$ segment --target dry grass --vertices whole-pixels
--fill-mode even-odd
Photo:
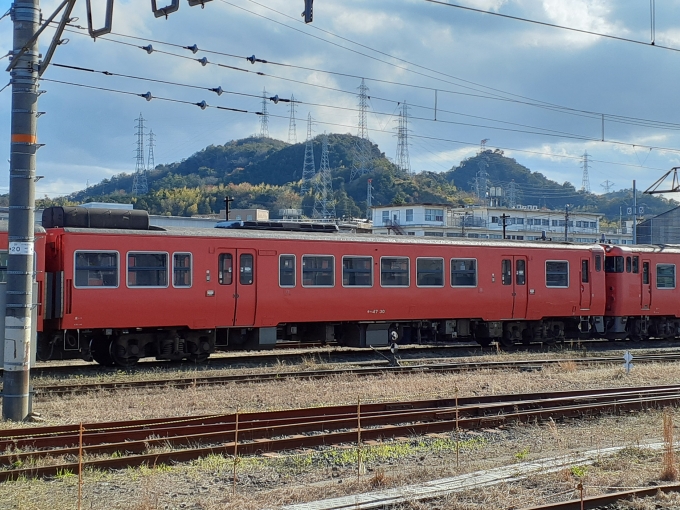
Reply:
[[[666,409],[663,414],[663,434],[664,442],[663,465],[663,469],[660,478],[665,481],[675,481],[678,477],[678,472],[675,461],[673,416],[671,412]]]
[[[559,367],[566,372],[574,372],[578,369],[578,365],[575,361],[571,360],[565,360],[567,361],[562,361],[558,363]]]

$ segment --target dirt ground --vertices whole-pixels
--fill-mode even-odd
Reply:
[[[402,508],[439,508],[464,509],[518,508],[574,497],[576,484],[581,480],[590,496],[610,488],[647,487],[661,483],[661,453],[644,448],[646,443],[662,441],[663,433],[661,411],[651,410],[644,413],[565,422],[526,425],[462,434],[457,443],[455,433],[362,445],[363,469],[358,477],[356,445],[238,459],[236,485],[233,478],[234,459],[216,456],[181,465],[108,472],[85,472],[82,509],[261,509],[419,482],[505,465],[611,446],[627,446],[620,454],[600,459],[592,466],[574,466],[559,473],[535,475],[519,482],[454,494],[432,502],[412,502]],[[48,425],[183,415],[241,412],[349,403],[420,398],[451,397],[457,389],[459,396],[529,392],[600,387],[653,385],[679,383],[680,363],[639,364],[627,375],[620,366],[577,366],[567,363],[533,372],[507,371],[482,371],[459,374],[414,373],[405,376],[385,375],[373,377],[339,376],[317,381],[293,380],[182,389],[127,390],[56,398],[35,403]],[[23,480],[0,485],[0,509],[77,508],[78,476],[65,472],[51,480]],[[640,502],[624,508],[680,508],[677,496],[667,496],[667,501]],[[674,421],[680,425],[680,411]],[[456,444],[460,453],[456,462]]]

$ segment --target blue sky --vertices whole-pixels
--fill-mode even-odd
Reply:
[[[300,22],[304,0],[212,0],[202,9],[182,2],[179,11],[165,19],[153,17],[148,1],[115,0],[114,35],[95,41],[81,33],[65,33],[70,42],[59,47],[52,62],[195,86],[199,89],[51,67],[43,78],[179,100],[260,112],[259,98],[208,91],[215,87],[244,94],[291,96],[302,102],[296,112],[298,142],[305,138],[307,113],[315,119],[314,132],[357,132],[356,91],[362,76],[370,89],[369,136],[390,157],[395,157],[398,102],[406,101],[410,106],[410,157],[413,171],[444,171],[475,154],[482,139],[524,165],[560,182],[567,180],[580,187],[582,174],[579,157],[587,150],[591,157],[590,182],[592,192],[602,192],[601,182],[615,182],[613,189],[630,188],[634,178],[643,190],[673,166],[680,165],[680,126],[661,126],[657,122],[677,123],[680,52],[539,26],[416,0],[316,0],[314,24],[307,26]],[[135,120],[141,113],[156,136],[155,163],[176,162],[211,144],[219,144],[259,132],[258,116],[153,99],[150,103],[137,96],[94,90],[45,80],[38,108],[47,113],[39,119],[38,138],[45,145],[38,154],[38,196],[67,194],[120,172],[135,170]],[[616,2],[612,0],[459,0],[462,5],[643,41],[650,42],[650,10],[648,2]],[[657,2],[655,43],[680,48],[680,0]],[[284,140],[288,137],[288,104],[268,104],[270,136]],[[9,150],[10,88],[0,93],[0,134],[7,160]],[[8,16],[0,21],[1,54],[11,50],[11,23]],[[251,56],[307,69],[268,64],[251,64],[242,57]],[[85,1],[79,0],[73,14],[85,25]],[[52,0],[41,3],[44,15],[49,16],[58,3]],[[639,118],[650,122],[616,122],[614,116]],[[227,54],[235,57],[165,45],[161,42]],[[7,172],[0,176],[0,192],[7,191]],[[154,49],[181,56],[140,50],[151,41]],[[605,140],[601,142],[601,113],[605,114]],[[9,7],[10,1],[0,1],[1,16]],[[46,52],[51,32],[39,44]],[[196,59],[204,57],[211,63],[203,67]],[[437,92],[437,122],[434,118],[435,88]],[[232,66],[254,72],[235,71],[223,66]]]

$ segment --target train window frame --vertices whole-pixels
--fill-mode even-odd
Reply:
[[[193,254],[190,252],[173,252],[172,257],[172,288],[187,289],[193,287]],[[184,272],[188,269],[184,267],[177,267],[175,257],[179,255],[180,256],[188,256],[189,258],[188,274],[189,274],[189,285],[177,285],[175,275],[176,277],[176,270],[179,269]]]
[[[446,283],[446,278],[444,268],[444,257],[416,257],[416,287],[421,288],[443,288]],[[420,260],[441,261],[441,269],[440,273],[441,277],[441,285],[423,285],[419,284],[419,275],[421,272],[418,267]],[[433,274],[433,271],[421,271],[425,274]]]
[[[92,289],[116,289],[120,287],[120,261],[121,259],[119,250],[75,250],[73,256],[73,288],[87,290]],[[116,270],[116,286],[92,285],[83,286],[77,284],[77,277],[76,279],[77,271],[77,253],[90,253],[111,254],[115,254],[117,259]]]
[[[568,260],[551,260],[545,260],[545,284],[546,288],[569,288],[570,278],[570,265]],[[552,274],[566,274],[566,285],[550,285],[548,278],[548,263],[561,263],[566,264],[566,273],[557,273],[553,272]]]
[[[515,286],[522,286],[526,285],[527,271],[526,266],[527,268],[527,260],[523,258],[515,258],[515,266],[514,270],[515,276]],[[520,270],[519,265],[521,265],[524,267]]]
[[[374,261],[372,256],[356,255],[346,255],[342,257],[342,287],[347,288],[372,288],[374,285]],[[345,284],[345,259],[359,259],[370,260],[370,285]],[[357,271],[353,269],[349,272],[354,273],[366,273],[366,271]]]
[[[380,286],[383,288],[409,288],[411,281],[411,272],[410,257],[398,256],[380,256]],[[384,284],[383,279],[383,259],[403,259],[407,261],[407,268],[405,272],[407,276],[407,285],[402,285]],[[385,272],[390,272],[389,270]]]
[[[650,262],[648,261],[643,260],[642,265],[642,284],[645,285],[650,285],[651,279],[651,269]]]
[[[238,261],[239,265],[239,277],[238,286],[250,286],[254,284],[255,272],[255,257],[253,253],[239,253]],[[250,281],[244,281],[244,276],[248,275],[246,270],[245,272],[246,265],[244,265],[244,258],[250,257]]]
[[[676,280],[676,265],[668,263],[656,263],[656,275],[655,279],[656,283],[656,288],[659,290],[672,290],[676,288],[677,281]],[[668,286],[664,285],[659,287],[659,280],[660,274],[659,268],[663,266],[668,267],[672,267],[673,271],[673,281],[672,286]]]
[[[631,273],[632,271],[632,257],[630,256],[626,256],[625,261],[625,272],[627,273]]]
[[[328,254],[305,254],[301,256],[301,286],[304,288],[331,288],[335,287],[336,276],[335,273],[335,256]],[[309,285],[304,283],[304,263],[306,257],[327,257],[331,259],[332,263],[331,271],[332,281],[332,285]]]
[[[450,269],[451,287],[458,288],[476,288],[478,285],[478,262],[476,258],[451,258],[449,265]],[[454,262],[465,262],[474,261],[474,285],[468,285],[454,284],[454,279],[453,275],[454,271],[453,266]],[[469,274],[471,270],[469,269],[466,269],[457,271],[465,271],[465,273],[458,273],[461,274]]]
[[[169,288],[169,264],[170,254],[166,251],[128,251],[126,254],[126,287],[132,289]],[[131,285],[129,280],[130,270],[129,259],[130,255],[165,255],[165,265],[166,281],[165,285]]]
[[[295,254],[280,254],[279,257],[279,288],[295,288],[297,281],[297,265],[296,267],[297,260]],[[286,285],[282,284],[282,269],[281,262],[283,257],[292,257],[292,267],[293,285]]]
[[[229,286],[234,284],[234,262],[235,258],[234,253],[230,252],[222,252],[218,254],[218,267],[217,271],[218,277],[218,284],[222,286]],[[228,256],[231,261],[230,273],[229,271],[228,273],[230,277],[229,282],[225,283],[224,279],[223,262],[223,258],[226,258]]]
[[[639,274],[639,267],[640,269],[639,262],[639,256],[633,256],[632,259],[632,273],[637,274]]]
[[[501,260],[501,284],[504,286],[509,286],[513,285],[513,262],[512,258],[509,259],[505,258]]]
[[[624,272],[624,257],[620,255],[611,255],[605,257],[605,273],[612,274],[619,274]],[[615,264],[607,263],[611,261]],[[612,265],[614,266],[612,271]]]
[[[601,272],[602,268],[602,258],[601,254],[595,254],[594,259],[595,257],[595,264],[594,264],[596,273],[597,272]]]

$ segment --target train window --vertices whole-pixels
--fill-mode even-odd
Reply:
[[[589,261],[583,258],[582,262],[581,275],[581,279],[582,283],[588,283],[589,281]]]
[[[0,283],[6,283],[7,279],[8,256],[8,251],[0,251]],[[37,258],[33,259],[36,260]]]
[[[477,283],[477,263],[476,259],[451,259],[451,285],[457,287],[476,287]]]
[[[568,261],[546,261],[546,287],[560,287],[565,288],[569,286],[569,265]]]
[[[607,256],[605,259],[605,273],[623,273],[624,269],[624,258],[621,256]]]
[[[279,261],[279,283],[280,287],[295,287],[296,283],[295,262],[295,255],[281,255]]]
[[[221,285],[231,285],[233,278],[233,259],[232,254],[227,253],[219,254],[218,280]]]
[[[516,260],[516,285],[525,285],[526,281],[526,261],[522,259],[518,259],[520,260]]]
[[[168,287],[168,253],[135,253],[129,252],[127,256],[128,266],[127,281],[129,287]]]
[[[417,258],[416,262],[417,286],[420,287],[442,287],[444,284],[444,260],[440,258]]]
[[[318,256],[304,255],[302,258],[302,283],[303,287],[317,286],[330,287],[334,286],[334,256]]]
[[[639,257],[637,256],[633,256],[632,263],[632,272],[636,274],[639,273]]]
[[[595,270],[596,272],[600,272],[601,270],[601,256],[598,254],[596,254],[595,257]]]
[[[192,283],[191,253],[173,253],[173,287],[191,287]]]
[[[508,259],[502,259],[502,285],[512,285],[512,261]]]
[[[240,254],[240,264],[239,283],[243,285],[252,285],[253,283],[254,269],[253,265],[254,259],[252,254]]]
[[[381,260],[381,286],[395,286],[408,287],[410,283],[409,272],[409,259],[400,257],[383,257]]]
[[[643,284],[648,285],[650,282],[650,273],[649,275],[650,270],[650,266],[649,262],[643,262],[642,281]]]
[[[657,271],[656,280],[658,289],[675,289],[675,264],[656,264],[656,273]]]
[[[626,257],[626,272],[629,273],[631,272],[632,268],[632,260],[630,256]]]
[[[343,286],[371,287],[373,282],[373,261],[372,257],[361,257],[347,256],[343,258]]]
[[[75,251],[75,287],[79,288],[92,287],[118,287],[118,252],[91,252]],[[3,277],[2,282],[6,282],[7,252],[4,252],[4,260],[0,257],[0,263],[4,265]]]

